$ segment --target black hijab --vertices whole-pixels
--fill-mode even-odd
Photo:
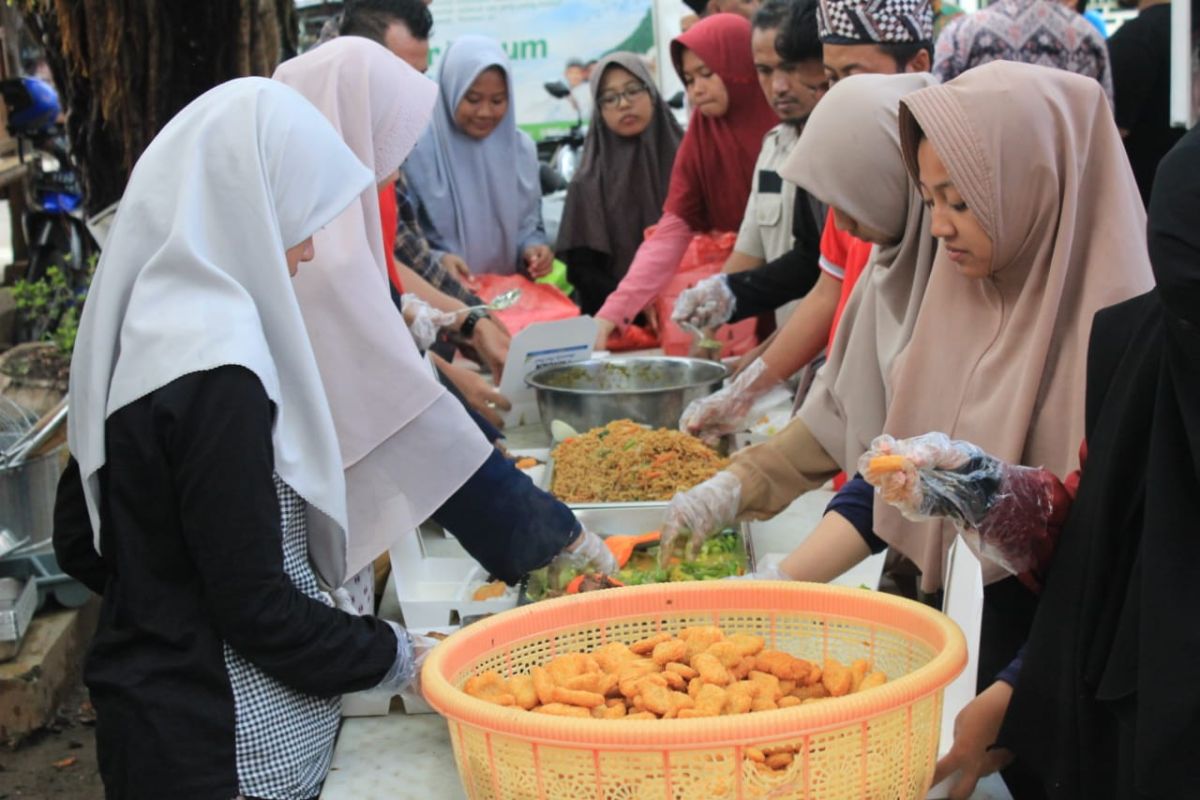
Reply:
[[[604,284],[614,289],[626,272],[643,239],[644,230],[660,218],[666,197],[675,156],[683,136],[683,131],[660,94],[643,60],[634,54],[617,52],[601,60],[592,71],[591,88],[595,104],[594,116],[587,135],[579,168],[569,187],[556,248],[559,257],[572,267],[581,262],[571,251],[589,250],[603,255]],[[628,138],[615,134],[603,121],[598,97],[604,75],[613,65],[625,69],[648,87],[654,109],[650,124],[640,136]]]
[[[998,741],[1039,772],[1052,798],[1179,798],[1200,796],[1200,535],[1200,179],[1200,128],[1194,129],[1161,161],[1149,207],[1149,249],[1158,288],[1096,314],[1089,351],[1086,422],[1089,457],[1031,631],[1022,670]]]

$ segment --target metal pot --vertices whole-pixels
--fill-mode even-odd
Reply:
[[[551,421],[560,419],[581,433],[624,417],[656,428],[676,428],[683,411],[691,401],[706,396],[719,389],[728,372],[722,364],[706,360],[668,357],[630,357],[590,360],[572,364],[544,367],[526,376],[526,383],[534,389],[543,425],[549,433]]]
[[[30,549],[51,538],[53,527],[53,513],[58,481],[63,468],[63,448],[59,447],[47,454],[24,462],[14,467],[0,468],[0,528],[8,528],[19,538],[28,537]]]

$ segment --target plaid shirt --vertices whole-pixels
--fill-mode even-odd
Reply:
[[[395,259],[408,266],[437,289],[469,305],[482,304],[482,300],[474,294],[442,266],[440,254],[435,255],[425,237],[417,216],[417,209],[412,197],[403,170],[396,181],[397,215],[397,232],[393,249]]]

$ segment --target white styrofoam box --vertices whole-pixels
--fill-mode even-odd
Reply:
[[[463,617],[500,612],[516,606],[517,590],[511,587],[503,597],[485,601],[473,601],[470,595],[478,585],[486,581],[486,575],[478,563],[468,556],[432,557],[423,552],[420,533],[401,537],[391,550],[392,573],[388,583],[394,584],[395,606],[386,610],[394,616],[397,609],[406,626],[438,628],[457,623]],[[380,615],[388,616],[381,604]]]

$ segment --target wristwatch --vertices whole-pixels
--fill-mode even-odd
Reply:
[[[488,318],[487,312],[482,310],[477,309],[468,313],[459,329],[460,336],[464,339],[468,339],[472,338],[478,323],[482,320]]]

